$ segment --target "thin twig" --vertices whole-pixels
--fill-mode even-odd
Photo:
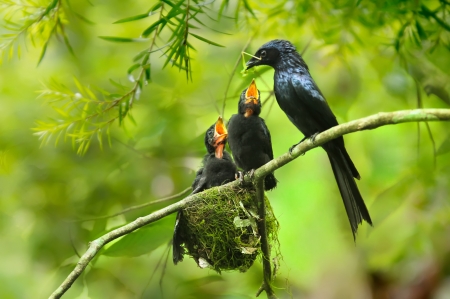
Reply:
[[[419,83],[417,79],[414,79],[416,88],[417,107],[417,109],[421,109],[422,107],[422,101],[420,88]],[[417,136],[418,134],[417,140],[417,161],[420,156],[420,141],[421,137],[420,124],[418,121],[417,126]]]
[[[97,220],[106,219],[121,215],[129,212],[147,207],[151,205],[168,201],[178,198],[191,192],[192,189],[193,188],[189,187],[176,194],[166,197],[152,201],[143,204],[130,207],[114,214],[102,216],[91,218],[78,220],[74,220],[71,222],[76,223],[91,221]]]
[[[374,129],[380,126],[410,122],[427,121],[450,121],[450,109],[417,109],[392,112],[383,112],[336,126],[317,135],[314,141],[308,139],[294,147],[291,153],[286,153],[255,170],[253,180],[260,180],[270,173],[290,162],[310,150],[334,139],[344,135],[358,131]],[[80,259],[75,268],[49,298],[60,298],[72,285],[103,246],[116,239],[175,212],[209,195],[232,190],[240,185],[239,179],[227,184],[212,188],[199,193],[190,195],[184,199],[146,216],[140,217],[134,221],[110,232],[91,242],[87,251]],[[245,182],[251,182],[252,180],[248,175],[244,177]]]
[[[242,57],[241,53],[240,53],[238,58],[235,64],[231,73],[228,81],[226,87],[224,94],[224,98],[222,107],[222,111],[221,115],[223,116],[223,114],[225,110],[227,95],[233,78],[238,66],[239,66]],[[254,37],[256,33],[256,31],[248,40],[246,44],[244,46],[241,52],[242,52],[245,51],[250,44]]]
[[[428,122],[425,122],[425,123],[427,130],[428,134],[430,138],[431,144],[432,142],[433,153],[434,169],[436,169],[437,163],[437,155],[436,144]]]
[[[261,237],[262,265],[263,263],[263,282],[261,288],[257,291],[256,298],[264,290],[269,298],[276,298],[271,286],[272,279],[272,275],[270,261],[270,249],[268,240],[267,236],[266,223],[266,211],[264,195],[264,177],[260,177],[255,183],[259,219],[258,224],[258,230]]]
[[[436,146],[432,132],[428,122],[425,122],[426,128],[432,144],[433,154],[434,169],[436,169],[437,163],[437,153]],[[417,79],[415,79],[416,91],[417,100],[417,104],[419,109],[423,108],[423,101],[422,101],[420,85]],[[418,122],[418,158],[419,156],[420,128],[420,124]]]

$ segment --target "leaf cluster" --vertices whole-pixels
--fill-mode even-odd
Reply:
[[[20,58],[22,50],[22,45],[27,48],[29,42],[35,47],[42,47],[41,53],[38,62],[39,64],[45,55],[48,46],[50,41],[53,36],[60,37],[70,52],[74,54],[65,30],[65,26],[68,22],[66,14],[66,10],[63,6],[61,0],[42,1],[20,0],[1,0],[0,7],[2,11],[4,25],[3,27],[8,31],[0,36],[0,62],[7,53],[8,59],[12,59],[15,53]]]
[[[135,38],[111,36],[100,36],[101,39],[112,42],[125,43],[145,43],[149,45],[133,58],[133,63],[127,70],[128,79],[132,84],[130,88],[111,79],[111,83],[122,92],[112,93],[101,91],[104,100],[99,100],[92,90],[76,81],[78,91],[70,91],[62,83],[53,82],[50,87],[41,92],[61,118],[45,122],[39,121],[35,131],[45,144],[51,136],[56,135],[56,144],[63,134],[67,137],[71,137],[73,145],[77,147],[77,154],[84,154],[90,146],[92,138],[95,134],[102,148],[102,132],[106,132],[110,141],[109,126],[117,120],[121,126],[125,118],[135,122],[130,112],[135,101],[139,99],[143,88],[151,82],[151,55],[156,52],[161,52],[165,60],[162,69],[170,64],[186,72],[186,78],[192,80],[191,53],[195,49],[191,41],[191,37],[211,45],[219,47],[224,47],[192,31],[203,27],[208,28],[208,25],[199,17],[202,15],[210,17],[204,7],[209,3],[201,3],[196,0],[181,0],[174,2],[167,0],[161,0],[144,13],[118,20],[113,24],[121,24],[149,18],[155,15],[159,16],[148,27],[144,29],[140,37]],[[158,40],[163,40],[164,46],[157,47]],[[58,106],[56,102],[64,104]]]

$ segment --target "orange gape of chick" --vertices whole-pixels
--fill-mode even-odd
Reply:
[[[245,94],[245,103],[247,104],[251,102],[256,105],[258,105],[259,99],[259,94],[256,85],[255,80],[253,79],[250,85]],[[254,110],[250,108],[246,108],[244,116],[247,117],[253,115]]]
[[[215,150],[215,154],[216,158],[221,159],[222,159],[225,142],[228,136],[228,132],[223,122],[222,116],[221,118],[220,115],[215,125],[214,136],[215,143],[214,144]]]

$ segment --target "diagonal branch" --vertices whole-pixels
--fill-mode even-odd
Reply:
[[[392,112],[380,113],[339,125],[317,135],[314,142],[309,139],[299,144],[292,150],[292,154],[286,153],[257,169],[254,174],[253,180],[258,181],[265,176],[295,159],[304,153],[329,141],[343,135],[358,131],[373,129],[384,125],[397,124],[408,122],[433,121],[450,121],[450,109],[415,109]],[[88,249],[80,259],[75,268],[58,288],[49,298],[60,298],[72,285],[103,246],[118,238],[134,231],[148,224],[156,221],[187,206],[203,197],[199,196],[200,192],[189,196],[178,202],[143,217],[141,217],[130,223],[112,231],[91,242]],[[240,181],[236,181],[204,191],[206,195],[213,192],[229,190],[238,186]],[[244,181],[251,182],[250,178],[246,176]]]
[[[256,180],[263,177],[290,162],[306,152],[327,142],[338,137],[351,133],[359,131],[375,129],[381,126],[411,122],[450,121],[450,109],[415,109],[413,110],[404,110],[393,112],[382,112],[363,118],[338,125],[317,135],[313,142],[309,139],[308,139],[294,147],[291,154],[287,153],[273,160],[257,169],[254,174],[254,179]]]

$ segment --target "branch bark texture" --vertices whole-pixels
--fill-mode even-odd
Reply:
[[[397,124],[409,122],[434,121],[450,121],[450,109],[417,109],[392,112],[384,112],[339,125],[317,135],[313,143],[309,138],[292,149],[292,153],[287,153],[269,162],[256,170],[253,177],[253,183],[260,181],[269,173],[272,172],[290,162],[306,152],[331,140],[343,135],[358,131],[373,129],[381,126]],[[91,242],[87,250],[80,259],[75,268],[49,298],[60,298],[72,285],[103,246],[116,239],[179,210],[186,207],[200,198],[197,194],[193,194],[176,203],[143,217],[139,217],[134,221],[110,232]],[[219,192],[222,190],[229,190],[238,186],[240,182],[237,180],[222,186],[213,188]],[[247,176],[243,179],[249,183],[252,179]],[[203,192],[207,194],[213,189],[210,189]]]

